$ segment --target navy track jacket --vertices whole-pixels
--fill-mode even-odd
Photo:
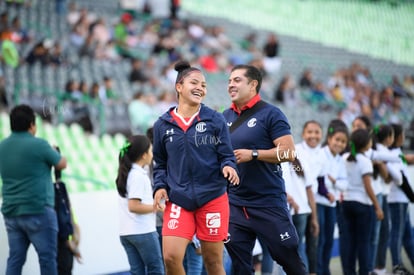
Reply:
[[[223,177],[222,170],[224,166],[230,166],[236,169],[236,162],[232,147],[228,128],[222,114],[213,110],[202,104],[199,113],[185,133],[174,120],[170,113],[175,107],[173,107],[156,121],[154,125],[154,142],[153,149],[155,165],[154,170],[154,193],[161,188],[166,188],[170,202],[189,210],[193,211],[210,201],[222,195],[226,192],[228,181]]]

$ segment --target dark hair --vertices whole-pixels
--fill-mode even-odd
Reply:
[[[135,135],[130,137],[129,137],[121,149],[119,154],[118,163],[119,161],[118,174],[116,180],[117,189],[120,196],[122,197],[126,197],[127,192],[126,188],[128,175],[133,163],[134,163],[138,160],[147,152],[150,147],[151,143],[148,137],[144,135]]]
[[[302,133],[306,128],[307,126],[311,124],[315,124],[318,125],[322,130],[322,126],[318,121],[314,120],[309,120],[305,122],[302,129]]]
[[[350,140],[350,154],[348,158],[347,157],[347,161],[356,161],[356,155],[357,153],[361,153],[361,150],[366,147],[369,143],[371,139],[371,136],[368,130],[364,129],[357,129],[351,133]]]
[[[366,126],[367,129],[370,130],[372,126],[372,124],[370,118],[364,115],[361,115],[357,117],[352,121],[359,120],[361,120]]]
[[[190,73],[194,71],[198,71],[201,72],[201,70],[197,68],[193,67],[186,61],[179,61],[175,64],[174,69],[179,73],[177,74],[176,83],[182,83],[183,79]]]
[[[375,150],[376,148],[377,150],[377,144],[380,143],[384,142],[384,140],[394,134],[393,126],[389,125],[381,124],[383,125],[377,125],[372,128],[373,140],[372,148]],[[380,172],[378,164],[374,164],[373,167],[373,178],[376,180]]]
[[[30,106],[23,104],[19,105],[18,105],[13,108],[10,114],[10,123],[11,131],[14,132],[21,132],[28,131],[32,125],[35,125],[35,115],[34,111]]]
[[[391,144],[391,148],[397,148],[397,146],[396,145],[400,136],[403,135],[403,128],[401,124],[397,124],[393,123],[391,125],[394,131],[394,141],[392,145]]]
[[[334,134],[338,132],[343,132],[349,139],[349,133],[348,128],[344,122],[342,120],[338,119],[334,119],[329,122],[327,130],[327,134],[322,146],[323,146],[327,145],[328,141],[328,138],[333,136]]]
[[[256,88],[256,92],[259,93],[260,91],[261,86],[262,82],[262,74],[258,68],[252,65],[240,64],[241,65],[236,65],[236,66],[232,68],[231,72],[241,69],[245,69],[246,71],[244,75],[248,78],[249,82],[253,80],[256,80],[258,83]]]
[[[151,143],[153,143],[153,127],[149,127],[151,128],[148,128],[146,132],[146,136],[148,137]]]
[[[373,127],[372,131],[374,139],[374,143],[373,148],[376,149],[376,145],[377,143],[381,143],[387,138],[394,134],[394,130],[392,126],[391,125],[381,124],[383,125],[378,125]]]

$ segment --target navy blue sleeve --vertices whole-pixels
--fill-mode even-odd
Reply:
[[[153,190],[154,194],[159,189],[163,188],[167,189],[167,161],[168,157],[163,140],[162,122],[159,120],[155,122],[153,130],[153,157],[155,162],[153,176],[154,186]]]
[[[217,145],[218,159],[220,163],[221,170],[222,172],[223,167],[228,166],[232,167],[237,170],[236,160],[234,154],[232,144],[231,145],[230,133],[225,120],[224,116],[220,113],[217,112],[215,122],[216,120],[217,130],[218,131],[217,135],[220,139]]]
[[[291,128],[288,122],[288,120],[284,113],[279,109],[276,106],[272,111],[271,115],[268,116],[270,120],[270,127],[267,129],[270,129],[270,133],[272,140],[274,140],[280,137],[287,135],[291,135]]]

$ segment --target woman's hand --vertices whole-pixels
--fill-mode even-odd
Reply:
[[[239,185],[239,178],[237,173],[235,169],[230,166],[225,166],[224,168],[223,166],[223,171],[222,171],[224,176],[231,184],[235,185]]]
[[[164,211],[165,207],[165,201],[167,201],[169,200],[166,189],[162,188],[157,190],[154,196],[154,200],[153,205],[154,211]]]

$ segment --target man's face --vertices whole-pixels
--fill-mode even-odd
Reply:
[[[232,102],[238,105],[242,106],[246,104],[256,93],[255,88],[257,84],[257,80],[249,80],[245,75],[246,69],[237,69],[231,73],[228,83],[228,92],[230,96]]]

